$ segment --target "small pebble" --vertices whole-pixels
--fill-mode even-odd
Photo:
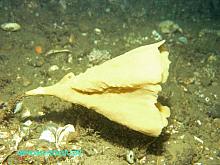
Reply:
[[[18,102],[15,107],[14,112],[14,114],[18,112],[22,109],[22,106],[23,102]]]
[[[53,65],[49,68],[49,72],[55,71],[60,69],[59,68],[57,65]]]
[[[178,38],[178,41],[183,44],[188,44],[188,39],[186,37],[182,36]]]
[[[30,120],[28,120],[22,124],[26,125],[25,126],[29,127],[32,123],[32,121]]]
[[[5,23],[0,26],[2,30],[10,32],[14,32],[20,30],[21,28],[21,26],[17,23],[11,22],[7,22],[9,23]]]
[[[155,30],[153,30],[152,33],[152,38],[153,38],[157,41],[162,40],[162,36]]]
[[[26,118],[31,116],[31,114],[29,110],[25,110],[22,114],[21,116],[22,118]]]
[[[204,143],[203,140],[195,136],[194,135],[194,140],[195,140],[202,144]]]
[[[101,33],[101,29],[97,28],[95,28],[94,31],[97,35],[100,35]]]

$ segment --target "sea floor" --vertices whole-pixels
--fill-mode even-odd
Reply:
[[[120,3],[114,0],[98,1],[56,0],[46,1],[5,1],[0,1],[0,24],[11,22],[17,22],[22,28],[14,32],[0,29],[0,156],[0,162],[11,164],[92,164],[96,165],[107,164],[115,164],[119,165],[134,164],[159,165],[218,165],[220,161],[220,24],[219,11],[219,2],[210,1],[212,9],[201,1],[193,2],[159,1],[139,1],[139,3],[127,0]],[[160,136],[156,138],[147,136],[131,130],[113,122],[89,109],[63,101],[57,98],[48,96],[20,97],[24,92],[40,86],[46,86],[54,84],[70,71],[76,74],[83,72],[88,68],[142,45],[150,44],[162,39],[166,39],[166,45],[170,53],[169,58],[171,62],[168,81],[163,86],[163,90],[159,95],[159,101],[171,108],[169,123]],[[62,149],[80,151],[79,155],[65,156],[47,156],[19,155],[17,151],[26,150],[32,151],[43,150],[59,150],[54,142],[48,142],[39,140],[41,133],[46,130],[65,126],[70,123],[75,127],[76,131],[68,144],[64,145]],[[170,26],[167,32],[163,32],[159,24],[166,20],[171,20],[174,26]],[[58,53],[51,53],[51,50],[58,50]]]

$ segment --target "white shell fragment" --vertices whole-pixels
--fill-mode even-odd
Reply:
[[[127,151],[126,158],[126,159],[129,164],[133,164],[134,162],[134,152],[130,150],[131,151]]]
[[[17,23],[5,23],[1,25],[1,29],[6,30],[4,31],[12,32],[17,31],[21,29],[21,26]]]
[[[195,136],[194,135],[194,140],[195,140],[202,144],[204,143],[203,140]]]
[[[15,107],[14,112],[14,114],[18,112],[22,109],[22,106],[23,102],[18,102]]]
[[[73,125],[69,124],[68,124],[63,127],[55,128],[56,127],[51,127],[46,130],[44,130],[41,134],[39,139],[48,141],[49,142],[54,142],[56,143],[56,147],[58,148],[62,145],[64,145],[68,142],[68,138],[70,134],[75,132],[75,129]]]
[[[31,120],[27,120],[27,121],[23,123],[23,125],[28,127],[31,126],[32,122]]]
[[[94,29],[95,34],[100,35],[101,33],[101,29],[97,28]]]
[[[49,70],[47,71],[52,72],[60,69],[59,68],[57,65],[52,65],[49,69]]]
[[[70,134],[75,132],[75,129],[73,125],[69,124],[67,125],[63,126],[65,127],[60,127],[57,129],[56,136],[56,144],[58,148],[60,145],[65,145],[66,143],[67,141],[68,143],[68,138]]]
[[[24,111],[21,115],[22,118],[26,118],[31,116],[31,113],[28,109]]]
[[[53,132],[49,130],[44,130],[41,134],[39,139],[44,140],[50,142],[55,142],[56,140]]]

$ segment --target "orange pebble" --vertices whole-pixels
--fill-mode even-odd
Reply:
[[[35,49],[35,53],[38,55],[42,54],[43,51],[41,46],[36,46]]]

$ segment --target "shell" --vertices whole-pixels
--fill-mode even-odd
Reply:
[[[75,129],[73,125],[69,124],[68,124],[63,127],[59,127],[57,128],[53,126],[48,127],[47,129],[42,132],[39,139],[48,141],[49,142],[55,142],[56,147],[58,148],[63,145],[65,145],[68,141],[69,136],[74,133],[75,133]]]
[[[6,31],[12,32],[17,31],[21,29],[21,26],[17,23],[5,23],[1,25],[1,29],[2,29]]]
[[[56,144],[59,149],[59,146],[64,145],[68,142],[68,138],[70,134],[75,133],[75,129],[73,125],[69,124],[65,125],[64,127],[60,127],[57,129],[56,136]]]
[[[44,140],[50,142],[55,142],[56,141],[54,133],[55,129],[57,128],[53,128],[54,130],[48,129],[43,131],[41,134],[39,139]]]
[[[130,150],[131,151],[127,151],[126,158],[126,159],[129,164],[133,164],[134,163],[135,155],[134,157],[134,152]]]

